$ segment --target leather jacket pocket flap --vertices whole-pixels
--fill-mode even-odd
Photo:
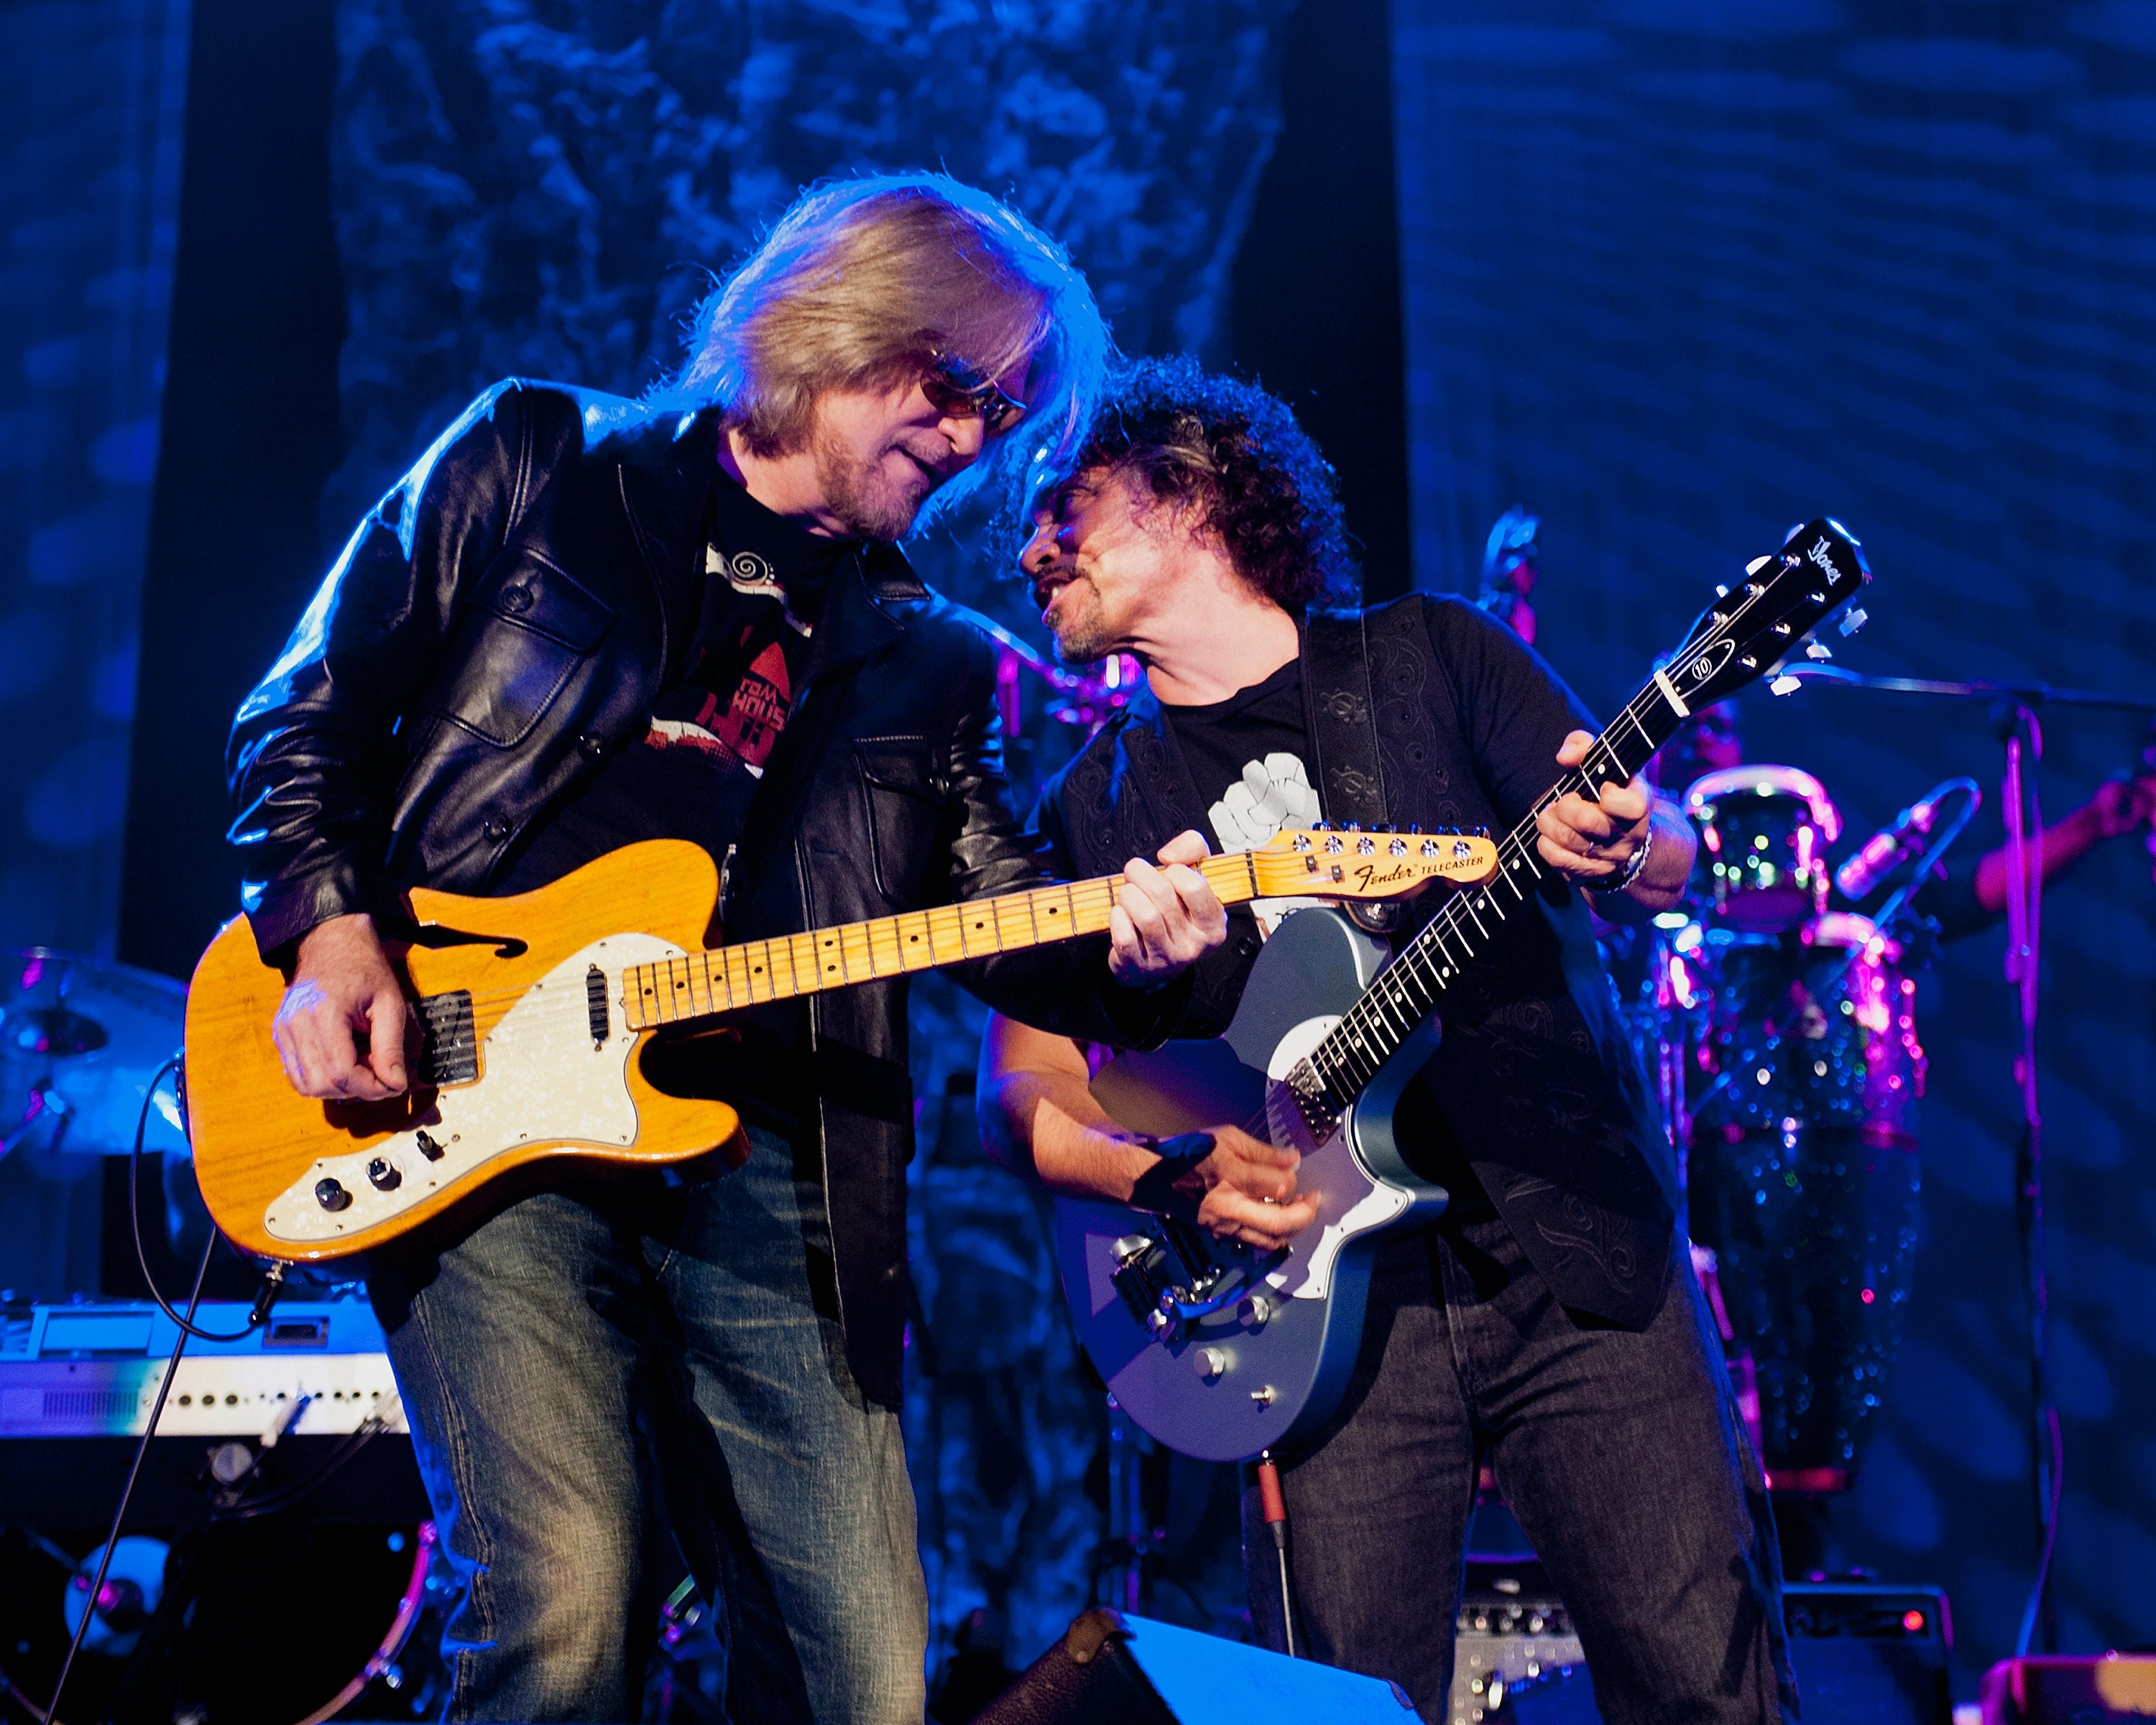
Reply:
[[[594,649],[615,619],[616,611],[566,572],[531,549],[518,550],[484,603],[497,616],[583,655]]]
[[[855,740],[855,750],[866,795],[869,837],[876,884],[886,900],[899,906],[919,904],[931,869],[943,814],[943,788],[935,768],[935,752],[926,737],[886,737]]]

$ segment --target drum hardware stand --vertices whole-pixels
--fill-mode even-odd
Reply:
[[[2044,1651],[2056,1651],[2057,1625],[2048,1589],[2063,1479],[2062,1434],[2051,1384],[2047,1265],[2042,1182],[2043,1150],[2037,1083],[2036,1045],[2041,965],[2041,858],[2030,868],[2030,834],[2043,831],[2036,777],[2042,754],[2041,726],[2031,707],[2017,698],[2000,714],[1998,727],[2006,752],[2001,795],[2007,841],[2005,851],[2008,932],[2004,976],[2015,990],[2023,1036],[2014,1071],[2023,1110],[2023,1128],[2015,1158],[2016,1214],[2030,1320],[2029,1361],[2035,1461],[2035,1503],[2040,1551],[2037,1568],[2017,1635],[2015,1656],[2026,1656],[2040,1632]]]
[[[2030,1366],[2038,1563],[2017,1639],[2016,1655],[2026,1655],[2040,1636],[2046,1652],[2056,1646],[2056,1623],[2048,1594],[2063,1476],[2062,1435],[2050,1379],[2048,1288],[2042,1184],[2042,1140],[2037,1086],[2036,1027],[2040,1000],[2041,865],[2030,868],[2032,833],[2041,843],[2041,825],[2035,780],[2043,747],[2037,710],[2046,706],[2107,709],[2147,715],[2156,712],[2149,701],[2102,691],[2056,689],[2046,685],[1870,676],[1826,664],[1807,663],[1789,667],[1794,677],[1892,692],[1995,702],[1998,734],[2005,749],[2001,809],[2008,836],[2005,852],[2008,925],[2005,978],[2015,989],[2023,1035],[2013,1075],[2022,1101],[2023,1129],[2016,1154],[2015,1194],[2024,1275],[2030,1308]]]
[[[1142,1609],[1143,1559],[1147,1548],[1141,1457],[1149,1441],[1111,1393],[1108,1396],[1108,1552],[1121,1560],[1110,1565],[1111,1603],[1119,1609],[1136,1615]]]

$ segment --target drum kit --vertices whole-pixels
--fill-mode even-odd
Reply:
[[[1922,928],[1892,906],[1887,922],[1828,907],[1829,852],[1842,833],[1840,814],[1817,778],[1791,766],[1740,764],[1697,778],[1681,799],[1701,841],[1686,903],[1644,930],[1612,931],[1609,942],[1629,1031],[1656,1087],[1686,1178],[1691,1232],[1716,1282],[1717,1305],[1758,1389],[1758,1440],[1776,1489],[1825,1494],[1848,1486],[1907,1316],[1918,1231],[1916,1113],[1927,1067],[1916,1027],[1914,975],[1927,950]]]
[[[123,1155],[131,1152],[141,1120],[146,1153],[188,1153],[177,1095],[170,1078],[158,1077],[181,1045],[186,986],[170,978],[120,963],[48,948],[33,947],[0,961],[0,1156]]]

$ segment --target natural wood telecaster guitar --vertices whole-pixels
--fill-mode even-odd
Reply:
[[[212,1216],[245,1250],[285,1260],[336,1258],[390,1241],[520,1166],[562,1155],[621,1164],[675,1163],[717,1149],[739,1156],[740,1120],[726,1103],[668,1096],[646,1080],[637,1057],[654,1031],[735,1009],[1106,931],[1121,876],[1106,877],[706,950],[717,900],[716,870],[701,848],[662,839],[625,847],[533,893],[488,900],[415,888],[408,895],[414,939],[389,947],[408,982],[413,1007],[409,1093],[382,1103],[326,1101],[299,1096],[287,1079],[270,1034],[287,978],[261,960],[244,917],[227,925],[197,967],[187,1006],[184,1084],[197,1178]],[[1478,880],[1496,865],[1496,849],[1487,835],[1367,834],[1285,830],[1260,850],[1209,857],[1200,868],[1224,903],[1298,896],[1348,900],[1398,897],[1435,880]]]

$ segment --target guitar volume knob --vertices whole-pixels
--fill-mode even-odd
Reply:
[[[395,1190],[401,1183],[401,1172],[395,1164],[385,1158],[377,1157],[369,1161],[367,1170],[368,1182],[378,1190],[386,1193]]]
[[[323,1209],[332,1213],[340,1212],[350,1206],[352,1201],[352,1194],[335,1178],[326,1178],[318,1181],[313,1189],[316,1199]]]
[[[1254,1332],[1263,1329],[1273,1316],[1274,1307],[1272,1301],[1263,1294],[1251,1294],[1245,1296],[1238,1305],[1236,1315],[1239,1322],[1247,1329]]]
[[[1228,1371],[1230,1362],[1226,1350],[1215,1347],[1204,1347],[1194,1349],[1192,1357],[1194,1368],[1200,1380],[1209,1383],[1216,1381]]]

